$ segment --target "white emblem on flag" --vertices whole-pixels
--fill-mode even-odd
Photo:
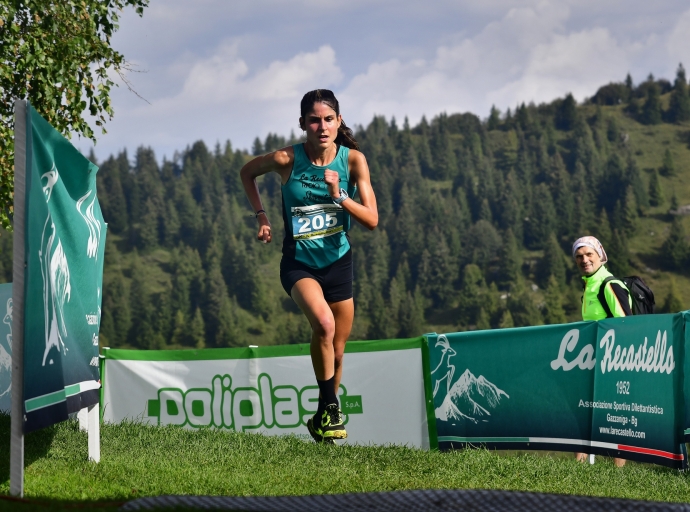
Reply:
[[[39,253],[43,283],[43,295],[45,326],[45,348],[42,365],[45,366],[50,351],[53,347],[66,354],[68,350],[64,343],[63,339],[67,334],[64,317],[64,304],[70,300],[71,289],[69,265],[61,241],[56,236],[55,227],[49,212],[44,225]],[[53,168],[41,176],[41,180],[47,180],[43,188],[47,204],[50,200],[53,188],[60,178],[54,163]],[[48,363],[53,364],[52,359]]]

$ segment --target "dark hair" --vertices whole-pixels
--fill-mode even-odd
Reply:
[[[316,89],[305,94],[301,101],[300,108],[301,118],[304,120],[309,112],[313,109],[314,103],[323,103],[333,109],[337,115],[340,115],[339,103],[332,91],[324,89]],[[337,144],[353,149],[359,150],[359,146],[354,137],[353,131],[346,126],[344,122],[341,122],[335,142]]]

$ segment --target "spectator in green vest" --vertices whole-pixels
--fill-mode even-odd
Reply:
[[[632,300],[628,289],[622,281],[614,279],[605,283],[602,294],[602,285],[607,277],[614,277],[605,266],[608,259],[605,251],[600,241],[592,236],[585,236],[576,240],[572,248],[572,254],[579,271],[582,275],[584,291],[582,299],[582,320],[599,320],[612,317],[620,317],[632,315]],[[577,460],[583,462],[587,460],[587,453],[575,453]],[[625,465],[625,459],[615,458],[616,466],[621,467]]]

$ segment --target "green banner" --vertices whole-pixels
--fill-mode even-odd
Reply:
[[[66,419],[69,413],[98,402],[100,385],[98,351],[102,277],[106,227],[96,195],[96,175],[98,168],[86,158],[30,106],[27,110],[26,217],[25,248],[24,386],[25,433]]]
[[[0,411],[4,412],[9,414],[11,409],[11,374],[12,352],[12,283],[0,284],[0,318],[2,318],[2,323],[0,323]]]
[[[429,361],[439,449],[483,444],[498,449],[544,449],[602,454],[678,467],[687,465],[683,437],[684,414],[682,368],[685,338],[683,315],[649,315],[570,324],[434,335],[429,336]]]

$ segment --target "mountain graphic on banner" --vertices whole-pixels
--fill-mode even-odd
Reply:
[[[494,409],[499,405],[502,396],[509,398],[508,394],[482,376],[476,377],[467,368],[459,379],[451,386],[443,402],[435,411],[435,417],[442,421],[466,419],[476,423],[485,416],[490,416],[489,409]]]

